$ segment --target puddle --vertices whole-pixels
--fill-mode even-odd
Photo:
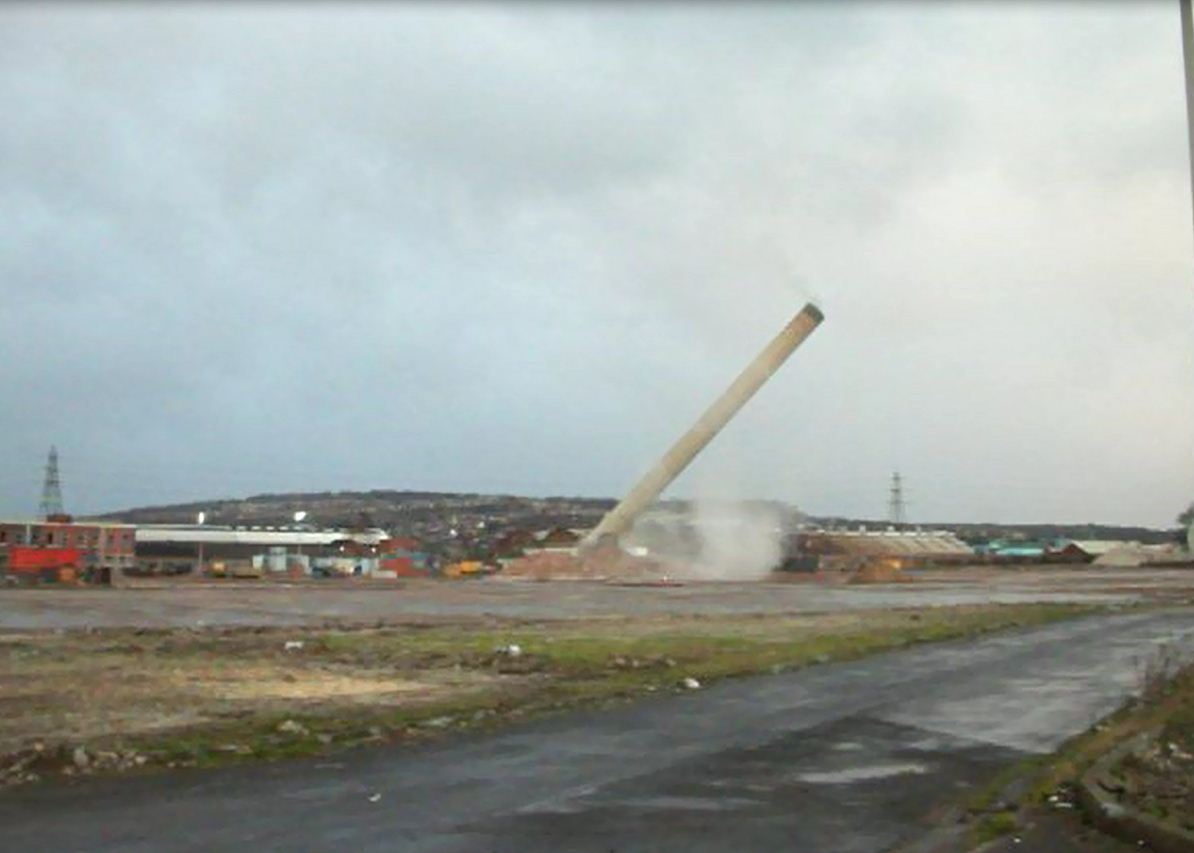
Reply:
[[[798,780],[806,783],[831,785],[838,784],[850,784],[855,782],[868,781],[903,775],[920,775],[926,773],[928,769],[924,764],[903,763],[845,768],[841,770],[803,773],[796,776]]]
[[[638,800],[634,805],[651,809],[672,810],[719,811],[758,805],[755,800],[745,798],[725,797],[668,796],[659,796]]]

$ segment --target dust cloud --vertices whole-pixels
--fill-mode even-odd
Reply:
[[[746,581],[763,579],[782,562],[786,538],[799,520],[799,512],[787,504],[741,497],[734,465],[723,461],[697,482],[697,496],[691,500],[672,500],[661,502],[637,520],[624,544],[631,553],[661,559],[669,563],[669,575],[705,580]]]
[[[699,550],[691,564],[691,572],[697,578],[722,580],[756,580],[764,578],[782,561],[783,542],[787,532],[787,518],[778,506],[756,502],[699,500],[694,504],[690,519],[699,542]]]

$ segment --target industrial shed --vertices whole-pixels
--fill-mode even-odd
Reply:
[[[285,527],[227,527],[211,525],[141,525],[136,530],[136,554],[138,562],[146,566],[163,565],[169,563],[191,563],[202,571],[207,560],[245,562],[262,555],[273,555],[272,570],[283,571],[287,568],[287,554],[292,553],[313,558],[343,556],[345,549],[363,548],[374,556],[379,546],[389,535],[378,529],[354,530],[319,530]]]
[[[950,531],[893,531],[839,530],[802,531],[797,537],[797,549],[801,554],[827,558],[824,562],[833,563],[837,557],[844,561],[874,559],[893,559],[907,564],[953,562],[964,562],[974,557],[973,550]]]
[[[1136,541],[1098,540],[1072,540],[1062,549],[1062,553],[1077,553],[1085,556],[1088,562],[1095,560],[1112,551],[1118,551],[1128,548],[1138,548],[1141,544]]]

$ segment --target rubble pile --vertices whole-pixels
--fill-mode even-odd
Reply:
[[[147,763],[148,757],[132,749],[90,751],[82,746],[71,747],[64,744],[49,746],[38,741],[29,748],[0,755],[0,788],[38,781],[48,777],[88,775],[104,771],[125,771],[141,767]]]
[[[888,560],[872,560],[864,563],[849,577],[848,584],[879,584],[911,582],[912,578],[904,573],[899,563]]]
[[[666,578],[667,573],[663,565],[657,561],[633,556],[617,548],[601,548],[582,554],[545,551],[531,554],[518,559],[506,565],[500,575],[505,578],[536,581],[559,580],[660,580]]]

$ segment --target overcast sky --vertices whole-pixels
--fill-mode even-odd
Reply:
[[[821,304],[828,319],[671,491],[784,498],[811,512],[882,517],[891,470],[904,472],[912,520],[1083,521],[1165,524],[1194,496],[1194,268],[1177,0],[1152,4],[682,4],[381,5],[0,5],[0,515],[35,513],[46,449],[58,443],[67,508],[76,512],[282,490],[397,488],[614,496],[623,492],[808,298]]]

